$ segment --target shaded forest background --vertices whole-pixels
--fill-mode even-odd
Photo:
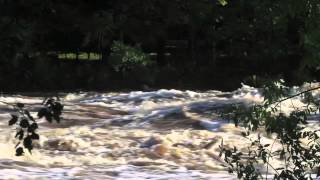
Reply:
[[[238,87],[243,80],[253,82],[258,77],[267,78],[282,77],[290,84],[297,84],[309,80],[319,80],[320,32],[320,2],[315,0],[258,0],[254,1],[244,0],[174,0],[168,1],[160,0],[42,0],[0,0],[0,91],[45,91],[133,89],[139,89],[149,87],[156,88],[207,89],[211,88],[229,90]]]

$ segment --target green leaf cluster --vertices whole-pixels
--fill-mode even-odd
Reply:
[[[264,87],[265,100],[263,104],[254,105],[248,108],[237,106],[229,109],[229,113],[224,113],[230,118],[234,119],[236,125],[240,125],[246,128],[247,132],[242,133],[243,136],[253,143],[247,147],[247,152],[241,152],[235,148],[232,150],[224,146],[222,142],[220,146],[221,152],[220,156],[224,155],[224,159],[229,165],[230,172],[235,172],[239,178],[248,179],[255,179],[264,178],[260,168],[256,168],[262,165],[266,169],[265,176],[270,176],[270,173],[274,173],[274,179],[312,179],[314,173],[319,175],[320,157],[320,149],[319,130],[311,130],[307,129],[308,121],[308,116],[319,114],[319,100],[312,97],[309,93],[313,90],[319,89],[320,87],[311,89],[294,95],[290,94],[288,89],[278,82],[271,82]],[[302,108],[298,108],[286,115],[281,110],[281,103],[285,100],[289,100],[292,98],[305,95],[306,106]],[[271,137],[273,137],[273,144],[262,144],[260,133],[256,139],[249,135],[259,130],[263,129]],[[283,161],[283,165],[275,167],[270,163],[270,159],[276,158]],[[274,149],[274,143],[280,144],[281,148]]]

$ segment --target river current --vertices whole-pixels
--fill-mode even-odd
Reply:
[[[235,127],[232,120],[220,117],[217,112],[234,104],[249,106],[255,103],[261,103],[263,98],[259,89],[244,85],[234,92],[208,91],[197,92],[192,91],[168,90],[164,89],[147,92],[142,91],[99,93],[89,92],[64,94],[61,100],[65,106],[61,123],[48,123],[45,119],[38,120],[40,138],[31,154],[27,153],[21,157],[15,156],[15,129],[8,126],[8,122],[12,109],[6,103],[0,103],[0,179],[120,179],[186,179],[236,179],[236,175],[228,174],[226,165],[219,156],[219,146],[222,139],[226,145],[231,147],[236,146],[240,149],[246,147],[250,142],[240,134],[245,130],[240,127]],[[0,98],[0,102],[13,103],[25,103],[36,118],[36,111],[41,107],[42,97],[37,97],[14,95],[4,95]],[[299,96],[288,102],[283,102],[283,109],[284,113],[305,105]],[[272,142],[272,137],[263,137],[263,142]],[[294,91],[298,91],[306,87],[295,87]],[[318,120],[315,116],[311,121]],[[274,164],[280,163],[274,160]]]

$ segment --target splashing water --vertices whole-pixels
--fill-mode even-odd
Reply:
[[[226,166],[219,156],[219,145],[222,139],[231,146],[236,145],[241,149],[250,143],[240,135],[243,129],[234,127],[232,120],[222,119],[217,112],[233,104],[239,104],[247,107],[255,103],[260,103],[264,100],[258,89],[243,85],[243,87],[233,92],[210,91],[202,92],[171,90],[161,90],[149,92],[140,91],[125,93],[90,93],[68,94],[62,99],[65,108],[61,124],[50,124],[43,120],[39,120],[40,133],[40,139],[37,143],[32,155],[27,153],[22,157],[14,157],[14,131],[6,125],[9,118],[8,107],[0,102],[0,126],[1,130],[0,141],[0,179],[149,179],[236,179],[236,176],[226,173]],[[14,103],[18,102],[25,103],[28,107],[32,107],[33,116],[43,100],[36,97],[12,96],[0,97],[1,102]],[[284,103],[284,110],[289,111],[293,109],[292,103]],[[294,105],[303,105],[301,99],[294,99]],[[273,140],[265,138],[266,143]]]

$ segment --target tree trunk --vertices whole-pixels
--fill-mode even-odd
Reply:
[[[79,64],[79,50],[77,50],[76,53],[76,60]]]
[[[111,45],[109,45],[101,51],[101,57],[102,55],[101,60],[101,61],[103,64],[107,64],[110,62],[108,61],[111,53]]]
[[[188,53],[186,54],[189,54],[189,62],[194,63],[195,61],[195,44],[194,29],[191,24],[189,27],[189,31],[188,35],[189,33],[188,42]]]
[[[167,65],[167,63],[165,57],[165,41],[162,39],[158,39],[157,44],[157,50],[156,48],[157,56],[157,60],[156,58],[157,63],[159,66],[163,66]]]

